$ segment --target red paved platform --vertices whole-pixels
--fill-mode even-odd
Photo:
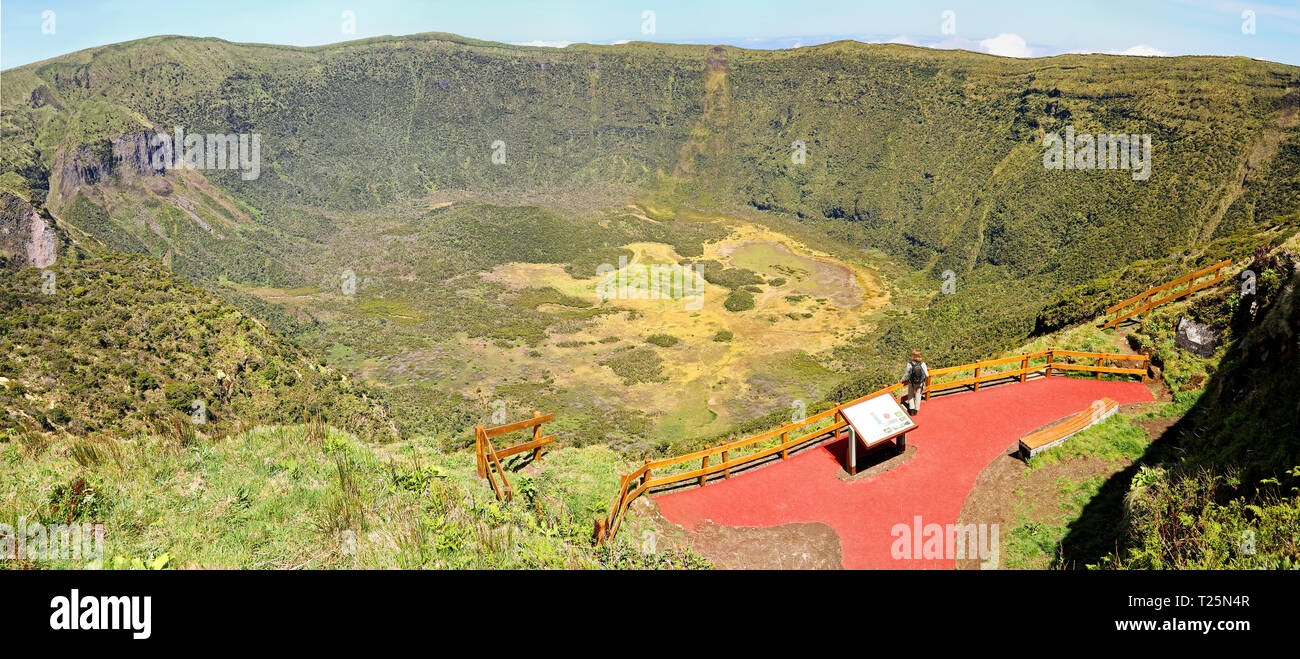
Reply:
[[[704,519],[721,525],[766,527],[796,522],[820,521],[834,527],[841,540],[844,567],[852,569],[953,569],[954,558],[898,560],[889,551],[897,538],[890,533],[895,524],[912,525],[918,515],[924,524],[954,524],[966,497],[982,469],[1029,432],[1087,408],[1095,400],[1107,396],[1122,404],[1154,400],[1142,383],[1054,377],[939,397],[924,403],[916,419],[919,427],[908,434],[907,443],[918,448],[910,460],[881,474],[851,482],[841,481],[844,441],[808,450],[790,458],[702,487],[665,494],[655,498],[666,519],[690,529]],[[1006,528],[1000,530],[1001,545],[1009,541]],[[859,461],[864,458],[859,444]]]

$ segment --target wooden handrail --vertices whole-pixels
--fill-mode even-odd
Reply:
[[[485,430],[488,438],[531,427],[539,426],[543,423],[552,421],[555,418],[553,414],[542,415],[535,411],[534,417],[526,420],[486,429]]]
[[[1101,315],[1105,316],[1115,313],[1116,317],[1103,325],[1104,328],[1114,327],[1128,318],[1142,314],[1155,307],[1219,283],[1228,278],[1226,274],[1222,274],[1208,281],[1195,285],[1195,280],[1205,275],[1214,273],[1231,264],[1231,260],[1224,260],[1188,274],[1161,285],[1149,289],[1137,295],[1122,301],[1106,309]],[[1184,283],[1188,283],[1187,289],[1153,300],[1155,294]],[[1136,308],[1126,313],[1120,311],[1136,303]]]
[[[1100,358],[1131,361],[1150,361],[1149,355],[1140,354],[1128,355],[1112,353],[1107,353],[1065,350],[1058,349],[1053,351],[1057,355],[1063,355],[1072,357],[1091,358]]]
[[[479,477],[488,479],[498,499],[510,501],[513,495],[513,489],[501,464],[501,459],[530,450],[533,450],[533,461],[540,460],[542,447],[555,441],[554,435],[541,436],[541,425],[554,419],[553,413],[544,415],[535,411],[532,418],[522,421],[489,428],[479,425],[475,426],[476,465]],[[532,440],[497,451],[493,446],[490,438],[533,427]],[[502,481],[503,486],[499,487],[492,474],[493,465]]]
[[[785,461],[791,449],[827,435],[840,436],[840,431],[848,425],[842,411],[846,408],[876,396],[901,390],[906,386],[899,382],[796,422],[792,422],[747,438],[697,450],[679,456],[646,461],[642,466],[621,477],[620,488],[613,507],[606,519],[595,521],[596,543],[603,543],[615,536],[632,501],[651,489],[695,481],[705,484],[709,476],[722,472],[728,478],[732,471],[778,454]],[[1145,379],[1150,356],[1063,350],[1052,349],[931,370],[931,377],[999,365],[1020,362],[1021,368],[952,381],[932,384],[928,379],[925,394],[928,400],[931,388],[944,389],[1011,377],[1023,383],[1027,374],[1042,371],[1049,377],[1051,369],[1092,371],[1098,374],[1137,375]],[[699,460],[701,467],[685,471],[663,474],[653,478],[647,476],[652,471]],[[736,450],[779,437],[777,444],[746,455],[730,457]],[[1055,360],[1058,355],[1062,357],[1098,358],[1098,364],[1077,364]],[[1105,367],[1101,362],[1108,361],[1142,362],[1142,368]],[[788,436],[796,430],[819,424],[828,419],[835,419],[831,424],[810,430],[792,439]],[[1028,366],[1029,360],[1047,357],[1047,363],[1032,367]],[[709,457],[726,454],[719,463],[709,464]]]

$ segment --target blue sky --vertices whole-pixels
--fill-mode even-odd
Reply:
[[[161,34],[217,37],[238,42],[316,45],[382,35],[442,31],[486,40],[560,46],[572,42],[611,43],[628,40],[686,43],[720,43],[756,48],[786,48],[847,38],[870,42],[894,41],[937,48],[960,48],[1018,57],[1046,56],[1068,52],[1103,52],[1154,55],[1239,55],[1300,65],[1300,1],[1242,2],[1223,0],[1100,0],[1096,2],[1020,1],[831,0],[796,2],[765,0],[532,0],[381,0],[137,1],[7,0],[0,7],[0,68],[9,68],[89,47]],[[354,12],[353,33],[346,32],[345,11]],[[646,11],[653,12],[653,31]]]

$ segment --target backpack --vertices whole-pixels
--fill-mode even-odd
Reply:
[[[908,378],[909,384],[916,386],[920,386],[924,384],[926,378],[922,367],[922,363],[910,362],[908,369]]]

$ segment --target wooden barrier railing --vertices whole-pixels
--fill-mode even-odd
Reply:
[[[1115,327],[1125,320],[1145,313],[1156,307],[1222,282],[1228,278],[1228,274],[1218,272],[1232,263],[1229,259],[1196,271],[1162,285],[1151,288],[1142,293],[1111,306],[1103,312],[1103,317],[1114,313],[1116,317],[1104,323],[1103,328]],[[1184,283],[1188,284],[1186,288],[1175,292],[1156,296]],[[1211,279],[1197,284],[1196,280],[1210,274]]]
[[[478,424],[475,428],[475,440],[477,469],[479,477],[488,479],[494,492],[499,500],[511,501],[513,497],[513,488],[501,463],[502,459],[525,451],[533,450],[533,461],[540,460],[542,447],[554,441],[554,435],[541,436],[541,425],[554,419],[553,413],[544,415],[535,411],[532,418],[527,420],[490,428]],[[493,446],[491,438],[529,428],[533,428],[532,439],[526,442],[497,451]],[[499,485],[493,473],[493,466],[501,481]]]
[[[986,382],[1011,377],[1018,377],[1019,382],[1024,382],[1029,374],[1043,369],[1044,366],[1031,366],[1029,361],[1046,357],[1050,366],[1053,350],[1048,350],[967,364],[930,370],[926,383],[924,396],[925,400],[929,400],[933,392],[953,388],[970,386],[974,391],[979,391],[980,385]],[[949,381],[934,382],[934,378],[964,371],[973,371],[973,376]],[[1019,368],[1007,371],[999,371],[987,372],[988,368],[1019,362]]]
[[[872,397],[905,389],[905,384],[893,384],[854,400],[837,405],[830,409],[751,437],[698,450],[679,456],[646,461],[641,467],[621,477],[619,492],[608,517],[595,521],[594,535],[598,545],[614,537],[632,501],[652,489],[694,482],[702,487],[709,477],[720,473],[722,478],[729,478],[734,471],[779,454],[781,460],[787,460],[791,451],[832,434],[839,438],[841,429],[848,425],[842,410]],[[1149,356],[1050,349],[1046,351],[1018,355],[932,370],[926,384],[924,396],[928,401],[932,392],[959,387],[969,387],[978,392],[981,383],[1010,378],[1023,383],[1029,374],[1040,372],[1049,377],[1053,371],[1093,371],[1099,380],[1102,374],[1137,375],[1145,381]],[[974,376],[948,381],[933,381],[941,376],[973,370]],[[1106,366],[1106,361],[1140,363],[1138,368]],[[1019,368],[990,372],[986,369],[1019,361]],[[668,471],[675,467],[699,461],[701,467],[678,471]],[[1096,359],[1096,364],[1075,363],[1075,359]],[[1031,361],[1045,358],[1046,362],[1037,366],[1030,365]],[[735,453],[745,449],[753,451],[737,457]],[[774,442],[767,446],[759,446],[766,442]]]

